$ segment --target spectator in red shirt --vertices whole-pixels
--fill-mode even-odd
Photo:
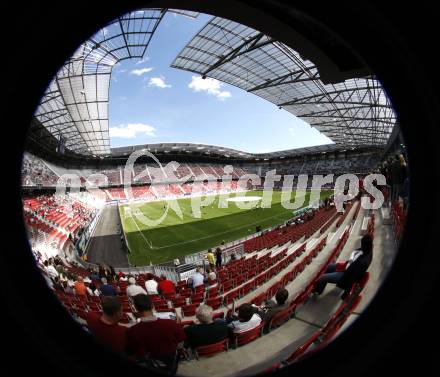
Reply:
[[[161,280],[158,284],[158,289],[159,293],[163,295],[166,294],[172,294],[176,292],[175,289],[174,283],[170,280],[166,279],[167,278],[163,275],[161,275]]]
[[[184,341],[186,337],[181,325],[175,321],[170,319],[161,319],[154,316],[152,310],[152,303],[149,295],[137,294],[133,299],[135,307],[139,314],[140,322],[132,327],[128,331],[128,353],[135,356],[136,360],[147,363],[147,366],[157,366],[162,368],[172,375],[176,374],[178,361],[177,354],[177,349],[180,343]]]
[[[114,352],[121,353],[125,352],[127,340],[126,341],[127,328],[118,324],[119,320],[121,319],[123,314],[121,301],[116,297],[108,296],[102,298],[102,304],[103,312],[102,316],[92,312],[87,315],[87,325],[90,332],[99,342],[113,350]]]

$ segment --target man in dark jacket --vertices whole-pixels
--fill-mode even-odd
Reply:
[[[199,324],[186,327],[185,329],[188,344],[192,347],[195,347],[212,344],[220,341],[228,337],[228,328],[224,320],[212,320],[213,312],[211,307],[206,305],[200,305],[196,311],[196,317],[199,322]]]
[[[337,271],[337,263],[329,265],[326,271],[317,282],[312,293],[318,294],[322,294],[325,288],[327,283],[331,283],[336,284],[340,289],[349,290],[354,283],[361,280],[371,263],[372,259],[373,240],[370,234],[365,234],[361,240],[361,248],[353,251],[348,261],[346,262],[344,271]]]

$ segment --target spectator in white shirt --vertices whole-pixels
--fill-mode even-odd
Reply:
[[[157,291],[158,283],[158,282],[152,278],[145,282],[145,286],[146,290],[149,295],[156,294],[158,294],[158,289]]]
[[[89,296],[100,296],[100,292],[97,288],[94,283],[91,283],[87,288],[87,292]]]
[[[193,284],[192,287],[195,288],[199,286],[204,284],[204,277],[202,273],[204,271],[200,268],[198,268],[192,277]]]
[[[44,263],[45,269],[50,278],[54,278],[59,276],[59,273],[58,273],[53,265],[49,264],[50,263],[46,260]]]
[[[253,329],[260,325],[262,320],[260,316],[256,313],[256,309],[250,304],[246,303],[240,306],[238,310],[238,317],[233,317],[229,319],[230,323],[229,322],[228,326],[232,331],[234,333],[239,333]]]
[[[128,280],[129,284],[126,291],[127,296],[131,297],[136,295],[139,294],[144,294],[146,295],[147,293],[143,288],[136,284],[136,281],[134,277],[130,277]]]

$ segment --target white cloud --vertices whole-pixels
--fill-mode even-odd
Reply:
[[[223,84],[218,81],[218,80],[210,78],[203,79],[199,76],[192,76],[192,80],[188,86],[191,90],[192,88],[194,92],[199,92],[203,91],[215,96],[221,100],[231,97],[231,93],[228,91],[221,91],[220,89]]]
[[[148,84],[150,86],[155,86],[161,88],[169,88],[172,86],[170,85],[165,83],[164,77],[151,77]]]
[[[153,68],[151,67],[147,67],[149,68],[135,69],[130,72],[130,74],[134,74],[135,75],[140,76],[146,73],[151,71]]]
[[[139,135],[144,136],[155,136],[156,129],[154,127],[147,124],[139,123],[130,123],[128,124],[122,124],[118,126],[114,127],[110,127],[109,132],[110,130],[110,137],[129,138],[133,138]]]
[[[136,65],[142,64],[143,63],[149,60],[149,57],[146,57],[142,59],[137,62],[136,61]]]
[[[296,137],[296,132],[295,134],[294,128],[290,127],[288,130],[290,134],[294,137]]]

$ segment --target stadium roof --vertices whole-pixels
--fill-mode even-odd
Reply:
[[[302,119],[323,133],[336,143],[347,147],[367,145],[385,146],[395,124],[396,116],[381,84],[373,77],[356,78],[335,84],[325,84],[321,81],[318,69],[312,62],[305,60],[291,48],[258,31],[238,23],[214,16],[188,44],[174,60],[172,67],[200,74],[203,78],[210,77],[235,86],[261,97],[288,111]]]
[[[204,144],[182,143],[159,143],[155,144],[149,144],[111,148],[112,157],[129,156],[132,152],[145,149],[152,153],[161,155],[166,154],[180,154],[184,153],[211,156],[244,160],[259,160],[301,156],[306,154],[329,153],[337,151],[341,152],[345,152],[344,147],[337,144],[330,144],[307,147],[267,153],[249,153],[224,147]],[[362,147],[367,148],[377,149],[377,146],[371,145]],[[356,147],[351,147],[350,150],[356,150]]]
[[[113,66],[121,60],[135,58],[142,58],[154,33],[166,11],[177,13],[191,17],[197,17],[198,13],[178,10],[156,9],[146,9],[132,12],[119,17],[107,25],[80,46],[73,55],[63,66],[50,84],[36,112],[35,116],[50,133],[58,139],[62,138],[65,142],[65,147],[77,153],[88,155],[110,155],[110,147],[108,115],[109,85]]]

